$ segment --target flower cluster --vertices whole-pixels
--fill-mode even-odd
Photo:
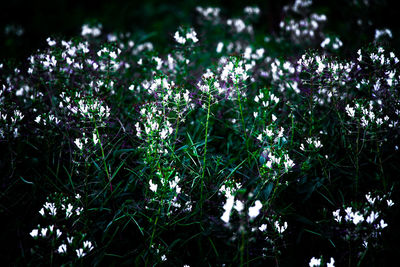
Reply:
[[[309,263],[309,267],[318,267],[322,265],[321,261],[323,261],[322,255],[321,257],[317,259],[318,258],[313,257],[311,258]],[[331,257],[329,262],[326,262],[326,266],[329,267],[334,267],[335,265],[334,266],[335,261],[333,257]]]
[[[343,209],[338,209],[332,212],[333,218],[343,229],[347,233],[342,237],[349,240],[362,242],[362,247],[367,248],[369,243],[373,246],[377,246],[377,239],[381,236],[382,232],[388,225],[384,218],[388,208],[392,207],[395,203],[386,195],[381,195],[368,192],[365,196],[366,202],[359,206],[344,206]]]
[[[310,15],[309,8],[312,4],[312,0],[306,1],[297,0],[292,5],[288,5],[284,7],[284,11],[288,13],[292,12],[295,16],[291,17],[292,16],[288,15],[285,20],[281,21],[279,25],[285,34],[289,35],[292,41],[298,43],[311,42],[324,36],[322,32],[321,28],[323,24],[327,19],[326,15],[322,14],[312,13]],[[304,17],[300,19],[296,19],[293,17],[299,16]]]
[[[72,197],[65,196],[59,193],[56,193],[46,198],[48,199],[38,213],[47,221],[48,226],[39,225],[30,232],[31,237],[38,240],[44,240],[51,244],[53,252],[64,256],[68,256],[74,258],[81,258],[85,256],[95,248],[91,241],[86,239],[86,235],[73,226],[80,218],[84,210],[82,206],[80,206],[81,198],[80,193]]]
[[[199,41],[197,37],[197,34],[194,29],[189,29],[187,30],[186,30],[182,37],[181,35],[183,30],[179,31],[176,31],[174,35],[174,38],[176,42],[183,45],[187,42],[197,43]]]

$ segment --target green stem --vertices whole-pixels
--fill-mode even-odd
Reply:
[[[236,86],[238,97],[239,110],[240,110],[242,124],[243,130],[245,137],[246,147],[247,153],[251,153],[249,152],[248,141],[249,139],[247,134],[246,131],[246,127],[244,119],[242,106],[241,103],[241,96],[238,84],[236,84]],[[250,157],[248,157],[249,162],[250,161]]]
[[[110,191],[113,192],[113,190],[111,180],[110,173],[109,173],[107,164],[105,158],[104,150],[102,144],[99,133],[96,123],[95,124],[96,135],[97,137],[99,142],[102,155],[103,162],[105,170],[110,186]]]
[[[356,167],[356,180],[355,189],[356,193],[358,192],[358,188],[359,172],[359,135],[360,129],[358,125],[357,131],[356,148],[356,157],[355,161]]]
[[[154,224],[153,231],[152,233],[150,242],[149,247],[149,251],[151,250],[153,243],[155,233],[157,224],[158,223],[159,215],[161,207],[160,205],[157,213],[157,216]],[[148,258],[148,256],[146,260],[145,266],[147,266]],[[147,254],[150,255],[150,254],[151,253]]]
[[[201,179],[201,202],[200,200],[201,214],[202,214],[203,196],[204,179],[206,163],[207,144],[208,136],[208,129],[210,113],[211,95],[211,94],[209,91],[208,100],[207,117],[206,121],[205,138],[205,144],[203,162],[203,167]]]
[[[380,151],[379,140],[377,140],[376,144],[377,148],[377,152],[379,161],[380,168],[382,179],[384,190],[386,193],[387,187],[386,180],[384,174],[384,172],[382,164],[382,159]]]

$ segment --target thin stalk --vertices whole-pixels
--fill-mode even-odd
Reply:
[[[210,113],[211,95],[211,94],[209,91],[208,100],[207,117],[206,121],[205,138],[205,144],[203,162],[203,167],[201,179],[201,202],[200,200],[201,216],[202,214],[203,196],[204,179],[206,163],[207,144],[208,138],[208,129]]]
[[[384,170],[382,164],[382,159],[380,151],[379,140],[377,140],[376,144],[377,148],[377,152],[379,161],[379,165],[382,177],[382,180],[385,193],[387,189],[387,187],[386,180],[384,174]]]
[[[174,143],[173,145],[172,152],[176,151],[175,150],[175,147],[176,145],[178,132],[180,120],[179,119],[180,106],[178,103],[177,107],[178,105],[177,110],[177,112],[176,127],[174,139]]]
[[[104,166],[107,176],[110,186],[110,191],[113,192],[113,190],[112,186],[110,173],[109,173],[107,164],[105,158],[104,150],[102,145],[102,141],[101,141],[98,129],[96,123],[95,125],[96,135],[99,142],[102,155],[103,162]]]
[[[249,139],[247,134],[246,131],[246,127],[244,119],[242,106],[241,103],[241,96],[238,84],[236,84],[236,86],[238,97],[239,110],[240,110],[242,124],[243,130],[245,137],[246,147],[247,153],[251,153],[249,152],[248,141]],[[249,162],[250,161],[250,157],[248,157]]]
[[[159,206],[159,207],[156,218],[153,229],[150,242],[149,247],[149,252],[152,247],[155,233],[157,224],[158,222],[161,206]],[[147,266],[148,256],[146,260],[145,266]]]
[[[358,188],[359,174],[359,138],[360,128],[358,125],[357,129],[357,133],[356,146],[356,157],[355,162],[356,166],[356,174],[355,189],[356,193],[358,192]]]

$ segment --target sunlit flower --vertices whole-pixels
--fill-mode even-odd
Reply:
[[[81,258],[85,256],[86,254],[81,247],[80,249],[76,249],[76,253],[78,258]]]
[[[309,267],[319,267],[321,264],[321,259],[317,259],[314,257],[312,257],[309,263]]]
[[[249,210],[248,214],[250,218],[254,218],[258,216],[260,212],[261,207],[262,209],[262,205],[261,201],[257,200],[256,199],[254,206],[249,208]]]
[[[38,236],[39,230],[37,229],[33,229],[30,233],[30,235],[34,238]]]
[[[333,257],[331,257],[330,260],[330,262],[327,262],[327,267],[336,267],[334,265],[335,261]]]
[[[58,248],[58,253],[63,254],[67,252],[67,248],[66,244],[61,244]]]
[[[153,183],[151,179],[149,182],[150,186],[150,190],[154,192],[158,191],[157,190],[158,185]]]

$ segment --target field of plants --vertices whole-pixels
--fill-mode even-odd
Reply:
[[[198,6],[191,11],[192,23],[178,24],[162,43],[152,42],[158,33],[114,31],[100,20],[84,23],[70,39],[56,34],[43,38],[41,47],[23,59],[0,58],[0,215],[4,223],[0,235],[2,260],[10,266],[342,266],[391,266],[399,251],[400,161],[399,145],[400,97],[400,74],[396,32],[387,27],[376,27],[361,11],[373,7],[375,1],[349,1],[347,8],[353,9],[352,30],[345,38],[327,26],[330,20],[329,13],[311,0],[296,0],[282,6],[279,23],[268,32],[262,27],[263,9],[252,5],[244,6],[237,15],[216,6]],[[11,24],[5,28],[5,34],[15,39],[24,33],[24,28]]]

